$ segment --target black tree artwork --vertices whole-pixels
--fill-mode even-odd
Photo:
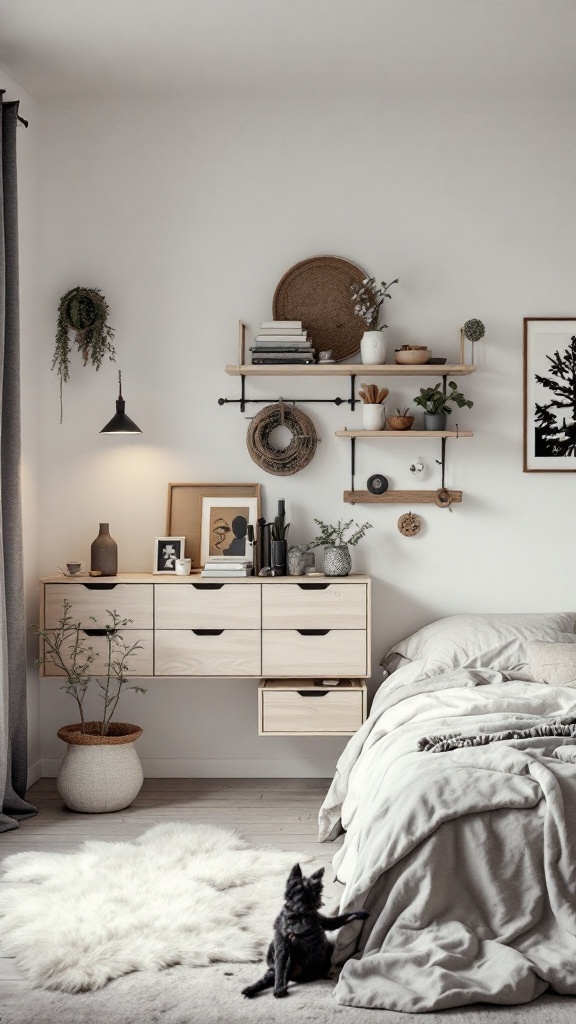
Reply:
[[[557,351],[551,356],[546,356],[550,366],[550,376],[546,377],[535,374],[535,380],[545,388],[552,392],[555,397],[545,404],[535,403],[535,456],[546,457],[561,457],[576,456],[576,336],[572,336],[569,346],[562,355]]]

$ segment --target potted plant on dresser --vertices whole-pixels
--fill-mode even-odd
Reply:
[[[142,735],[142,728],[128,723],[112,721],[122,694],[128,688],[144,694],[145,689],[127,681],[131,658],[142,646],[139,641],[127,644],[121,632],[132,620],[121,618],[116,611],[108,611],[110,619],[104,630],[106,656],[102,670],[93,671],[97,653],[88,643],[80,622],[75,622],[70,614],[71,604],[64,599],[62,614],[55,629],[46,630],[35,624],[32,628],[42,641],[43,652],[37,663],[53,665],[65,678],[61,688],[76,701],[80,722],[65,726],[58,730],[58,737],[69,744],[57,777],[57,788],[65,803],[72,810],[91,813],[104,813],[123,809],[132,803],[143,785],[143,771],[133,742]],[[91,686],[97,685],[102,703],[101,720],[86,722],[84,710],[85,698]]]
[[[316,523],[320,529],[320,534],[311,542],[310,547],[324,546],[324,553],[322,569],[327,576],[347,576],[351,570],[351,558],[348,546],[356,546],[373,525],[367,522],[361,526],[351,520],[343,524],[341,520],[335,525],[326,524],[315,518]],[[353,526],[357,527],[347,538],[346,535]]]

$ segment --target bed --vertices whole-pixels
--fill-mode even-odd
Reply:
[[[334,958],[335,998],[342,1004],[410,1012],[431,1011],[473,1003],[520,1004],[531,1001],[549,988],[561,994],[576,994],[576,724],[576,640],[573,613],[537,615],[458,615],[431,624],[397,645],[384,661],[386,678],[375,697],[370,716],[343,753],[319,816],[320,840],[329,841],[345,830],[345,839],[333,860],[338,879],[345,884],[340,910],[367,909],[371,917],[365,922],[355,922],[339,932]],[[511,731],[524,734],[515,738],[498,738]]]

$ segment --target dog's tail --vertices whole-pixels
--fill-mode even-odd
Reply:
[[[354,920],[364,920],[370,916],[367,911],[358,911],[354,912],[346,913],[332,918],[326,917],[322,914],[318,914],[319,921],[324,930],[329,931],[337,929]]]

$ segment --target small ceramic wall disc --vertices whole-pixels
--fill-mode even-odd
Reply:
[[[403,536],[410,537],[414,537],[420,532],[422,524],[421,518],[416,514],[409,512],[399,517],[397,524],[400,532]]]
[[[367,488],[369,492],[376,495],[383,494],[388,488],[389,484],[387,478],[380,474],[375,474],[370,477],[367,482]]]

